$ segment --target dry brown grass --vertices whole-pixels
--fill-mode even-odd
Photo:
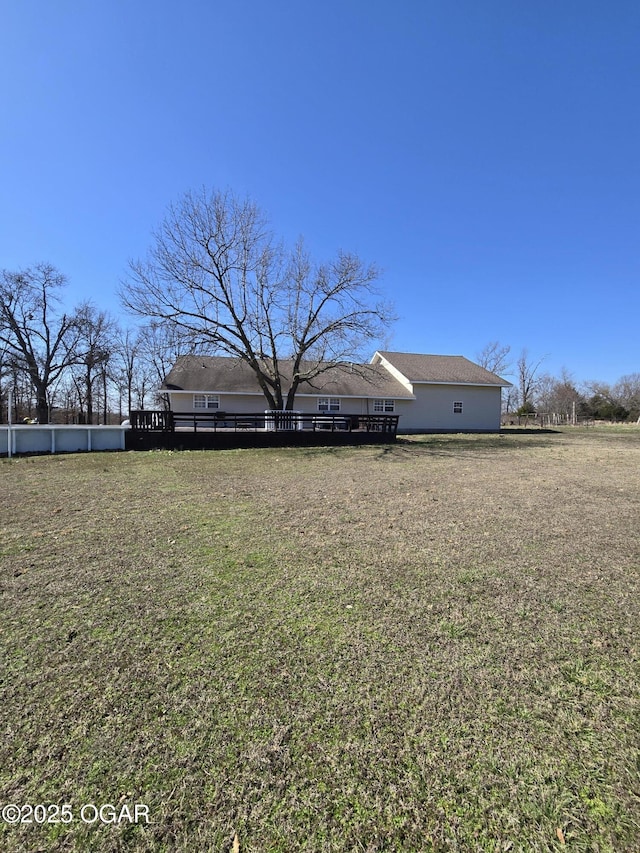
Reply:
[[[0,846],[6,851],[220,851],[238,846],[241,851],[548,851],[632,851],[640,849],[640,757],[638,730],[640,431],[611,429],[532,435],[415,437],[384,447],[42,457],[0,462],[4,499],[0,512],[2,681],[1,694],[0,803],[146,803],[150,809],[150,825],[0,825]]]

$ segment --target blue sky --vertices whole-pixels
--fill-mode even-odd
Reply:
[[[168,205],[186,191],[204,186],[248,194],[268,212],[275,231],[291,242],[302,234],[317,258],[329,257],[342,247],[382,267],[381,288],[395,303],[399,318],[388,344],[397,350],[466,355],[472,359],[492,339],[511,345],[516,356],[524,346],[552,374],[565,367],[579,380],[612,380],[640,369],[639,323],[640,307],[640,4],[635,0],[317,0],[105,0],[4,0],[0,33],[0,267],[13,270],[46,260],[69,276],[69,305],[88,299],[116,315],[120,313],[116,292],[130,258],[143,257]]]

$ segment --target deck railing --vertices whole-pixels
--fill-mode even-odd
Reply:
[[[140,431],[156,431],[169,432],[173,431],[173,412],[162,410],[137,410],[130,412],[129,422],[131,428]]]
[[[190,413],[156,410],[137,410],[130,413],[131,430],[142,432],[155,432],[172,433],[177,431],[200,432],[245,432],[249,431],[260,432],[321,431],[342,432],[356,432],[396,434],[399,416],[386,414],[367,414],[305,413],[286,411],[275,411],[251,413],[204,412]]]

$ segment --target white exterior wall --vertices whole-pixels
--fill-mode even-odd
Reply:
[[[412,431],[417,432],[434,430],[461,431],[487,430],[496,431],[500,429],[501,409],[501,387],[434,384],[416,384],[412,387],[416,398],[412,401],[399,401],[396,405],[396,410],[400,417],[398,431],[403,432]],[[453,414],[453,402],[463,402],[463,414]]]
[[[209,394],[217,394],[219,398],[219,407],[218,411],[232,413],[260,413],[266,409],[266,400],[262,394],[221,394],[217,392],[205,392]],[[194,392],[174,392],[169,392],[171,410],[177,413],[202,414],[214,414],[216,409],[195,409],[193,404],[194,398]]]
[[[399,417],[398,432],[448,431],[499,430],[501,411],[501,389],[497,387],[453,384],[416,384],[412,386],[416,400],[395,399],[395,412]],[[220,402],[219,411],[230,413],[263,413],[266,409],[266,401],[262,395],[238,394],[219,394]],[[340,414],[374,414],[373,399],[340,397]],[[216,410],[194,410],[192,392],[170,392],[172,410],[177,413],[212,413]],[[294,410],[305,414],[318,414],[318,396],[332,396],[328,394],[315,396],[297,395],[294,404]],[[462,414],[453,414],[453,401],[460,401],[463,405]]]
[[[206,393],[219,395],[219,411],[230,413],[264,413],[267,409],[267,403],[263,395],[237,394],[225,394],[211,391]],[[217,410],[194,409],[193,402],[194,392],[177,392],[169,392],[171,400],[170,404],[173,412],[180,413],[213,413]],[[340,412],[347,414],[374,414],[373,407],[373,401],[366,398],[339,397],[340,401]],[[318,398],[335,396],[328,393],[315,396],[297,395],[294,402],[294,410],[307,414],[318,413]]]
[[[337,397],[340,401],[340,408],[339,412],[329,412],[329,414],[337,414],[341,413],[353,415],[368,414],[373,414],[373,401],[364,398],[342,397]],[[319,397],[327,397],[331,398],[336,396],[328,393],[315,396],[304,396],[300,395],[296,396],[294,403],[294,410],[307,414],[319,414],[318,403]]]

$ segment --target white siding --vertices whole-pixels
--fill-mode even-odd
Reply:
[[[212,391],[206,393],[214,393],[219,395],[220,401],[219,411],[230,413],[264,413],[267,408],[267,403],[263,395],[235,394],[228,394]],[[349,414],[374,414],[373,401],[365,398],[340,397],[340,413]],[[177,413],[206,413],[206,410],[194,409],[193,402],[194,394],[190,392],[169,392],[171,400],[171,409]],[[294,410],[307,414],[318,414],[318,398],[327,396],[336,397],[325,393],[314,396],[297,395],[294,402]],[[208,410],[212,415],[215,410]]]
[[[398,428],[399,432],[499,430],[501,410],[501,389],[497,387],[450,384],[413,384],[414,400],[395,399],[395,414],[400,415]],[[211,393],[219,393],[220,399],[220,411],[230,413],[263,413],[267,407],[266,401],[262,395],[220,393],[212,389]],[[375,414],[373,398],[360,398],[340,397],[340,414]],[[193,393],[179,392],[170,392],[172,410],[179,413],[203,413],[193,408]],[[296,396],[293,410],[306,414],[318,414],[318,397],[328,395],[319,393],[318,396]],[[454,402],[463,402],[462,414],[454,414],[453,407]]]
[[[265,398],[260,394],[221,394],[215,391],[207,392],[219,395],[219,407],[218,411],[232,413],[254,413],[263,412],[266,408]],[[170,392],[171,408],[176,413],[215,414],[216,410],[194,409],[194,392]]]
[[[397,406],[397,412],[400,416],[398,432],[439,430],[454,431],[499,430],[501,410],[501,389],[497,387],[489,387],[437,384],[413,384],[416,401],[400,402]],[[453,403],[460,401],[463,405],[463,414],[454,414]]]

